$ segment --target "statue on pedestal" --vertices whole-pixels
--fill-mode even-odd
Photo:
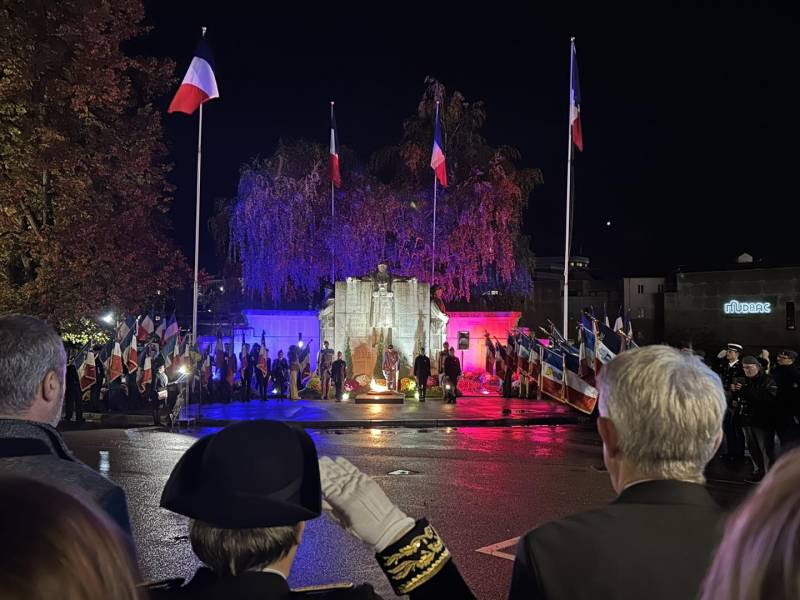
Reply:
[[[394,295],[392,287],[394,281],[404,281],[408,278],[393,276],[388,270],[388,263],[381,261],[377,267],[377,271],[360,279],[372,282],[372,299],[370,313],[370,324],[373,330],[387,330],[386,340],[391,340],[390,330],[395,327],[394,308]]]

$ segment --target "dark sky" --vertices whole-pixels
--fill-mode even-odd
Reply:
[[[665,9],[633,14],[600,12],[561,16],[507,12],[496,16],[464,8],[445,16],[409,9],[390,16],[327,15],[310,8],[302,16],[236,9],[236,2],[216,2],[211,10],[194,3],[151,1],[147,4],[148,21],[155,29],[141,44],[150,54],[170,56],[177,62],[176,76],[183,77],[203,24],[214,52],[221,98],[205,105],[204,129],[203,222],[215,197],[235,195],[239,165],[256,154],[271,154],[279,138],[301,137],[327,143],[330,99],[335,99],[340,140],[366,160],[375,149],[399,140],[402,120],[414,112],[428,74],[472,100],[485,100],[488,115],[486,133],[492,143],[514,145],[522,152],[522,165],[542,168],[545,182],[531,197],[525,225],[538,255],[563,253],[564,207],[567,137],[569,36],[576,36],[580,76],[585,151],[576,158],[576,217],[573,252],[586,254],[606,274],[657,275],[682,264],[705,265],[729,262],[742,252],[774,260],[798,260],[797,229],[800,205],[796,181],[798,15],[774,7],[705,10]],[[192,257],[197,119],[170,114],[165,129],[175,167],[172,180],[178,187],[174,212],[176,235],[188,256]],[[215,268],[209,234],[204,230],[201,266]]]

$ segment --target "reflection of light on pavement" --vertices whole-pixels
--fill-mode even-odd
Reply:
[[[370,407],[370,413],[375,414],[380,414],[384,408],[380,405],[373,405],[371,406]]]
[[[109,456],[109,452],[102,449],[99,453],[99,465],[98,469],[101,474],[105,475],[109,474],[110,467]]]
[[[370,429],[370,433],[371,437],[380,437],[382,434],[382,430],[378,429]]]

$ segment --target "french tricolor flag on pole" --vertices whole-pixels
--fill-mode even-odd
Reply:
[[[577,59],[574,38],[571,44],[571,77],[570,100],[570,113],[569,117],[573,143],[579,151],[583,151],[582,133],[580,115],[580,94]]]
[[[200,105],[219,96],[216,79],[214,73],[214,61],[210,48],[204,39],[201,39],[189,68],[179,88],[168,109],[168,113],[181,112],[192,115]]]
[[[441,139],[440,123],[437,109],[434,140],[431,161],[431,168],[434,170],[436,178],[443,187],[447,188],[447,180],[445,156]]]
[[[339,144],[338,135],[334,111],[334,103],[331,101],[331,122],[330,145],[330,161],[331,181],[336,188],[340,188],[342,183],[341,179],[339,157]]]

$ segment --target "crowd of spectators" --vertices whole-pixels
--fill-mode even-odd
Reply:
[[[6,599],[181,598],[379,598],[370,584],[300,591],[290,591],[287,579],[304,536],[305,523],[325,513],[370,548],[396,593],[416,600],[474,598],[442,538],[428,519],[408,516],[388,498],[375,480],[342,457],[319,457],[312,438],[302,430],[276,421],[244,421],[198,440],[178,461],[162,493],[161,507],[188,518],[192,549],[204,566],[188,581],[142,583],[136,568],[136,551],[123,490],[73,457],[55,427],[61,417],[66,377],[66,358],[60,338],[49,325],[30,316],[0,316],[0,469],[0,529],[3,533],[0,597]],[[785,449],[773,463],[759,417],[751,416],[744,440],[761,448],[764,477],[732,516],[725,515],[705,489],[704,469],[723,443],[723,425],[731,413],[756,415],[757,408],[739,409],[744,403],[761,401],[762,389],[776,399],[780,391],[770,382],[727,381],[691,353],[658,344],[621,353],[600,372],[598,432],[602,441],[604,462],[617,497],[611,504],[538,526],[520,538],[513,570],[509,599],[662,599],[786,600],[800,597],[800,450]],[[766,370],[742,359],[743,378],[755,379]],[[752,397],[741,392],[755,385],[760,392]]]

